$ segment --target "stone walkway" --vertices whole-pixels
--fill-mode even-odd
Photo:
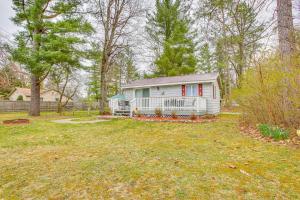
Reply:
[[[101,119],[86,121],[74,121],[79,118],[73,118],[71,119],[66,119],[54,120],[51,122],[62,124],[92,124],[100,122],[105,122],[110,120],[105,120]]]

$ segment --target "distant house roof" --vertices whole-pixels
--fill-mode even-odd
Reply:
[[[121,87],[124,89],[133,88],[146,87],[157,86],[170,85],[187,84],[203,82],[213,82],[218,79],[218,73],[206,73],[202,74],[196,74],[180,76],[167,77],[163,77],[148,79],[137,80],[130,83]]]
[[[20,94],[22,94],[28,97],[32,96],[31,95],[31,89],[29,88],[24,88],[16,87],[9,95],[10,97],[13,93],[18,92]],[[48,93],[46,92],[52,91],[54,90],[41,90],[41,94]]]

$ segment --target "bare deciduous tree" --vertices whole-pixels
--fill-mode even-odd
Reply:
[[[271,0],[203,0],[198,2],[200,6],[199,8],[198,17],[203,27],[202,28],[205,38],[214,46],[218,49],[218,58],[222,57],[221,62],[217,60],[217,65],[221,64],[218,68],[222,81],[222,86],[223,96],[226,104],[230,104],[231,87],[236,86],[240,87],[240,82],[246,69],[253,65],[253,58],[262,47],[263,40],[269,36],[271,27],[273,23],[273,19],[266,17],[259,19],[265,12]]]
[[[79,76],[76,70],[76,69],[73,68],[69,66],[57,66],[59,67],[55,67],[49,75],[49,81],[47,85],[47,88],[56,92],[59,94],[59,98],[57,100],[57,113],[61,113],[70,100],[72,100],[78,91],[80,81],[79,80]]]
[[[100,91],[101,95],[100,100],[100,112],[103,113],[107,105],[107,74],[114,63],[116,56],[125,49],[128,45],[128,39],[131,34],[134,30],[131,23],[134,23],[135,18],[139,16],[142,12],[141,1],[137,0],[95,0],[95,4],[97,8],[96,14],[97,20],[102,28],[102,32],[103,38],[101,38],[102,42],[102,51],[100,55],[102,59],[100,64],[101,72],[100,78],[101,80],[101,87]]]

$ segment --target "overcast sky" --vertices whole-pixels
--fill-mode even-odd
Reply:
[[[11,6],[12,6],[11,0],[0,0],[0,33],[3,34],[4,34],[9,37],[12,38],[12,34],[16,32],[17,30],[17,28],[14,24],[10,19],[10,18],[14,16],[14,12]]]
[[[6,40],[10,40],[13,41],[13,34],[17,32],[18,29],[10,19],[14,16],[14,12],[12,8],[12,0],[0,0],[0,35],[3,39],[3,36]],[[147,60],[145,55],[140,55],[138,59],[139,66],[138,67],[143,70],[147,68],[147,65],[149,65],[149,58],[147,62]],[[294,8],[298,7],[298,9],[294,9],[294,13],[295,17],[300,18],[299,11],[300,7],[300,0],[294,0]],[[266,16],[274,15],[274,11],[276,7],[276,2],[277,1],[273,0],[273,3],[266,12]],[[297,20],[295,20],[295,24],[299,26],[299,24]],[[145,1],[147,2],[151,5],[150,1]],[[141,35],[145,35],[142,32]],[[271,44],[267,44],[272,46],[274,46]],[[152,1],[155,2],[154,0]]]

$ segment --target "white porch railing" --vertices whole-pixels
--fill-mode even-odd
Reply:
[[[160,109],[163,111],[198,111],[196,112],[202,111],[206,111],[206,99],[201,97],[151,97],[147,98],[136,98],[130,102],[131,110],[133,110],[152,111],[156,109]]]
[[[113,114],[115,114],[115,111],[130,111],[130,105],[127,105],[126,101],[121,101],[117,99],[113,99],[109,101],[109,107],[110,107]]]
[[[122,101],[115,99],[110,101],[109,105],[111,109],[113,114],[115,114],[117,110],[118,111],[130,111],[131,116],[132,115],[134,111],[138,110],[141,111],[156,111],[154,110],[159,109],[163,112],[168,111],[182,111],[199,112],[206,111],[207,109],[206,99],[201,97],[183,97],[179,96],[181,97],[159,97],[139,98],[135,98],[130,101],[128,106],[128,101]]]

